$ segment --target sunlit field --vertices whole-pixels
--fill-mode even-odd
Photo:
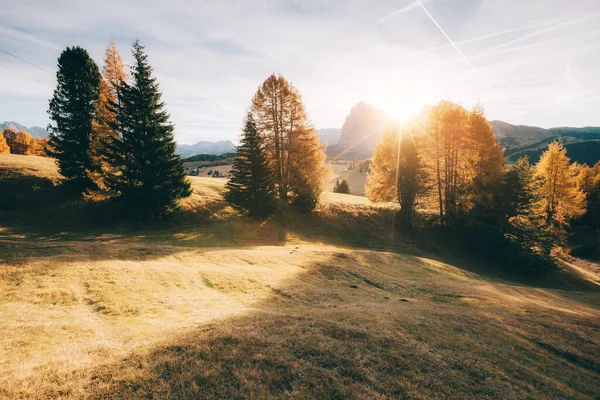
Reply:
[[[386,215],[394,212],[393,206],[374,206],[364,197],[327,193],[313,217],[286,215],[258,221],[240,217],[221,200],[225,179],[192,177],[194,195],[185,201],[183,215],[163,224],[133,227],[128,225],[106,226],[92,220],[78,201],[55,205],[57,171],[52,159],[0,154],[0,189],[12,192],[0,216],[0,398],[392,398],[598,398],[600,365],[600,290],[597,265],[574,260],[549,276],[532,282],[492,271],[475,258],[431,250],[411,239],[410,231],[393,239]]]

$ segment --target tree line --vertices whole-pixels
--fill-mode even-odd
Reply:
[[[375,201],[394,201],[400,204],[399,220],[411,226],[419,208],[435,210],[441,226],[463,226],[478,227],[496,233],[517,244],[525,251],[547,256],[555,246],[565,244],[572,224],[596,232],[596,247],[599,222],[600,162],[593,167],[570,162],[563,145],[559,140],[551,143],[536,165],[531,165],[527,158],[521,158],[510,168],[505,167],[503,152],[481,106],[476,106],[470,111],[448,100],[428,108],[418,117],[403,126],[393,125],[388,128],[375,151],[366,186],[366,196]]]
[[[0,153],[6,153],[24,155],[47,156],[47,147],[48,139],[40,137],[33,137],[27,132],[23,130],[17,130],[11,127],[6,127],[0,134]]]
[[[162,95],[142,45],[136,40],[132,46],[133,63],[127,72],[115,44],[111,41],[106,50],[102,72],[83,47],[67,47],[58,58],[57,86],[50,101],[48,113],[52,122],[48,127],[50,136],[47,148],[48,155],[57,159],[58,168],[66,184],[80,193],[98,194],[116,201],[128,214],[144,218],[159,218],[176,210],[180,199],[191,195],[190,183],[186,178],[182,159],[175,152],[174,129],[161,99]],[[329,172],[325,154],[314,126],[309,120],[299,91],[282,76],[273,74],[260,85],[251,102],[244,124],[241,144],[237,151],[225,197],[237,209],[251,215],[267,215],[282,207],[292,206],[302,211],[309,211],[315,208]]]

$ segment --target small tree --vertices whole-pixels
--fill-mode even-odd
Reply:
[[[93,133],[92,126],[95,116],[95,104],[99,96],[100,73],[98,67],[85,50],[80,47],[67,47],[61,54],[58,60],[57,85],[50,103],[48,112],[54,124],[47,127],[50,132],[49,149],[49,154],[57,159],[60,173],[79,190],[83,192],[97,187],[91,176],[95,173],[98,167],[94,162],[90,151]]]
[[[348,184],[346,179],[341,179],[343,180],[336,179],[333,190],[336,193],[347,194],[351,194],[349,185]]]
[[[4,134],[0,132],[0,153],[10,153],[10,147],[9,147],[5,138]]]
[[[127,210],[141,218],[159,218],[176,210],[180,199],[189,196],[191,192],[190,184],[186,177],[182,158],[175,154],[174,128],[164,107],[156,80],[152,75],[152,69],[143,50],[137,39],[133,45],[133,52],[134,61],[131,67],[132,84],[123,84],[118,93],[118,101],[113,128],[118,134],[111,137],[111,152],[109,162],[113,173],[107,181],[110,187],[119,197]]]
[[[231,178],[226,185],[225,199],[237,209],[247,213],[252,216],[266,216],[271,214],[275,208],[276,194],[273,180],[273,176],[268,164],[268,160],[264,152],[264,147],[262,139],[257,130],[252,114],[248,113],[245,121],[241,143],[238,148],[236,157],[230,173]]]

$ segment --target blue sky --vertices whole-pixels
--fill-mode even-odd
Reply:
[[[130,43],[137,37],[145,45],[176,129],[176,139],[182,143],[194,143],[199,140],[237,140],[243,116],[258,85],[272,72],[279,72],[300,89],[310,117],[318,128],[340,127],[353,104],[363,100],[402,118],[426,105],[445,98],[470,107],[477,102],[484,104],[489,118],[545,127],[600,125],[600,0],[421,0],[424,9],[413,0],[219,0],[193,1],[189,0],[103,1],[59,0],[0,0],[0,49],[36,65],[32,66],[0,51],[0,121],[13,120],[29,126],[48,124],[47,106],[53,90],[56,61],[64,46],[81,45],[101,65],[105,46],[113,36],[126,62],[130,61]]]

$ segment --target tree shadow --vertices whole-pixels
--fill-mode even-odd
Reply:
[[[513,397],[570,397],[575,393],[584,396],[600,395],[596,382],[599,364],[588,356],[598,352],[599,342],[585,339],[589,333],[600,329],[597,316],[583,314],[555,311],[535,303],[522,305],[513,313],[511,308],[477,306],[467,300],[483,301],[476,282],[467,282],[450,271],[435,271],[417,257],[357,250],[347,250],[332,254],[329,259],[303,266],[303,272],[272,288],[272,295],[250,306],[249,312],[175,334],[147,351],[137,351],[117,362],[98,366],[54,379],[67,387],[72,379],[83,379],[86,394],[92,398],[356,398]],[[541,294],[541,300],[567,304],[583,309],[570,298],[551,299]],[[60,386],[45,394],[69,396],[68,390]],[[411,264],[395,270],[396,263]]]

